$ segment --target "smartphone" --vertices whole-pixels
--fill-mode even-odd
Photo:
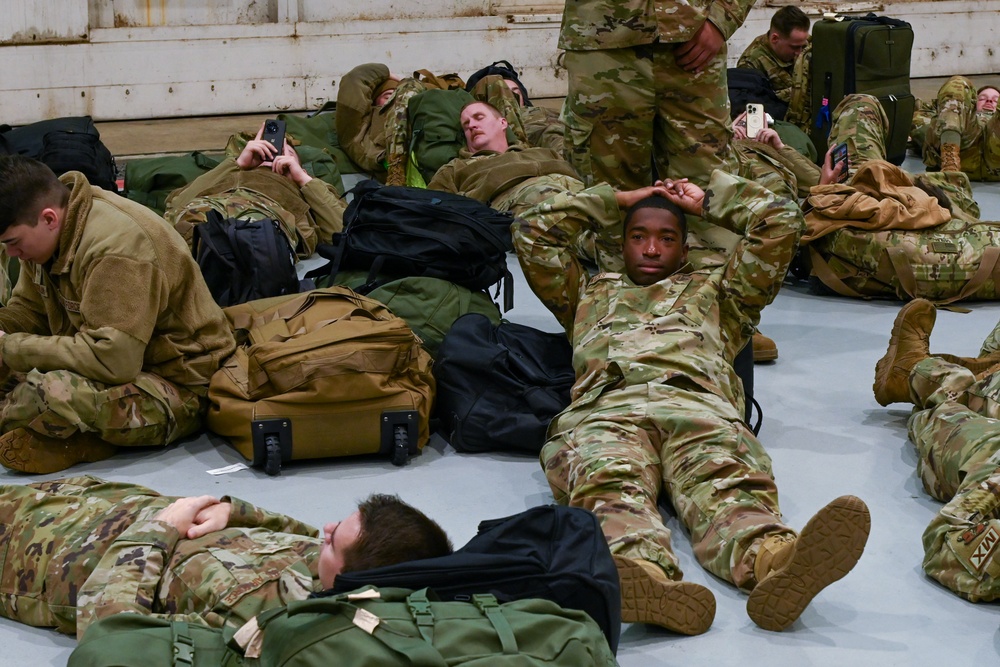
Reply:
[[[843,163],[845,165],[843,173],[838,182],[843,182],[847,180],[849,167],[848,152],[848,148],[846,143],[842,143],[835,146],[831,154],[831,164],[836,171],[838,164]]]
[[[264,124],[264,128],[261,139],[270,143],[276,148],[275,156],[282,155],[285,138],[285,122],[277,119],[267,119]]]
[[[759,131],[767,127],[766,121],[766,117],[763,105],[755,103],[750,103],[746,105],[746,133],[748,138],[755,138]]]

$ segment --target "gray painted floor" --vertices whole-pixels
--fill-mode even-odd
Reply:
[[[765,413],[761,437],[773,459],[785,519],[800,528],[816,509],[841,493],[864,497],[872,511],[872,533],[863,559],[851,574],[822,593],[791,628],[781,634],[759,630],[745,614],[746,596],[704,572],[694,560],[686,533],[671,516],[675,545],[688,579],[707,585],[717,595],[718,611],[714,626],[702,637],[679,637],[646,626],[625,627],[618,656],[621,666],[750,664],[793,665],[889,665],[996,664],[1000,650],[1000,608],[992,604],[973,605],[960,599],[922,575],[920,535],[940,505],[926,495],[914,473],[916,458],[905,434],[906,406],[883,409],[871,397],[873,366],[886,348],[891,324],[900,304],[813,296],[800,287],[788,286],[764,312],[761,330],[777,341],[781,357],[774,363],[756,366],[756,392]],[[205,471],[241,461],[241,456],[217,438],[203,435],[163,450],[135,451],[104,462],[78,466],[70,471],[145,484],[168,494],[233,494],[318,525],[349,513],[357,500],[374,491],[396,492],[440,521],[459,546],[472,536],[480,520],[508,515],[552,500],[537,461],[502,455],[460,455],[437,436],[407,467],[399,469],[382,460],[332,460],[288,466],[278,479],[252,469],[217,477]],[[64,665],[74,643],[73,638],[0,620],[0,665]],[[1000,317],[1000,303],[972,304],[970,313],[940,312],[932,343],[933,350],[972,355]],[[533,297],[512,260],[517,283],[510,319],[554,332],[558,325]],[[976,185],[984,219],[1000,220],[1000,185]],[[3,471],[0,483],[20,483],[58,476],[25,476]],[[911,157],[904,166],[918,172],[923,166]]]

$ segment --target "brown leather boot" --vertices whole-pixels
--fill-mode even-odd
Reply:
[[[681,634],[696,635],[706,632],[714,620],[716,605],[714,595],[706,588],[692,582],[670,580],[659,566],[647,561],[614,556],[614,561],[620,577],[622,609],[622,621],[629,623],[647,623],[656,625]]]
[[[940,147],[941,163],[940,170],[957,172],[961,171],[961,166],[960,145],[953,143],[942,143]]]
[[[870,515],[867,507],[861,499],[853,496],[842,496],[829,503],[812,517],[795,540],[788,541],[787,536],[776,540],[766,539],[755,561],[754,571],[758,582],[750,594],[747,604],[748,615],[760,628],[779,632],[796,621],[817,593],[848,574],[861,557],[870,531]]]
[[[880,405],[885,406],[895,402],[910,402],[909,373],[918,362],[930,356],[929,347],[929,338],[936,319],[936,310],[933,304],[924,299],[914,299],[903,306],[895,318],[887,352],[876,364],[873,389],[876,400]]]
[[[752,337],[753,353],[753,359],[754,363],[773,361],[778,358],[778,352],[775,341],[757,331]]]
[[[17,428],[0,436],[0,463],[10,469],[27,473],[44,474],[63,470],[77,463],[103,460],[115,454],[116,447],[91,434],[77,433],[67,439],[59,439],[41,435],[24,428]]]

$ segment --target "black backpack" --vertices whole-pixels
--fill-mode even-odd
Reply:
[[[727,70],[728,88],[732,118],[736,117],[745,110],[748,103],[762,104],[767,112],[775,120],[783,120],[788,110],[788,104],[780,99],[774,91],[769,78],[763,73],[753,68],[730,68]]]
[[[621,626],[621,606],[619,577],[596,515],[584,509],[553,505],[532,508],[513,516],[481,522],[477,535],[451,555],[402,563],[372,570],[337,574],[332,589],[319,596],[344,593],[369,585],[384,587],[431,588],[441,600],[469,600],[472,595],[484,593],[494,595],[499,602],[536,598],[551,600],[565,608],[585,611],[601,627],[612,650],[617,650]]]
[[[501,60],[479,70],[470,76],[466,83],[466,91],[471,92],[475,86],[479,81],[487,76],[494,75],[498,75],[507,80],[515,81],[521,93],[523,101],[522,106],[531,106],[530,100],[526,88],[520,80],[518,73],[511,64],[511,63],[505,60]]]
[[[545,441],[549,422],[570,403],[570,391],[575,380],[571,347],[564,333],[546,333],[528,326],[503,321],[496,325],[483,315],[472,313],[457,319],[439,347],[432,370],[436,381],[436,415],[441,423],[442,433],[456,450],[466,452],[503,451],[538,455]]]
[[[349,192],[354,197],[344,213],[344,231],[335,235],[331,245],[318,247],[316,252],[332,261],[330,272],[332,276],[342,269],[367,270],[372,281],[380,273],[395,277],[424,276],[440,278],[473,290],[483,290],[501,282],[504,288],[504,310],[510,310],[513,299],[513,281],[507,266],[507,252],[512,249],[510,227],[514,219],[511,214],[498,212],[471,198],[449,193],[402,186],[382,186],[377,181],[367,180],[360,183]]]
[[[194,228],[193,253],[213,297],[220,306],[225,307],[263,298],[296,293],[309,288],[309,284],[300,284],[295,268],[296,258],[290,243],[278,222],[270,219],[255,220],[225,219],[216,211],[208,211],[206,222]]]
[[[38,122],[16,128],[5,125],[0,126],[0,152],[8,154],[18,154],[37,159],[49,166],[57,175],[74,170],[82,172],[92,185],[117,193],[117,169],[111,152],[102,141],[91,116],[57,118]]]

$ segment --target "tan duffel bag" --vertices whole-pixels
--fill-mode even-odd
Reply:
[[[210,408],[206,422],[212,431],[227,438],[253,465],[264,466],[269,474],[277,474],[282,463],[291,460],[382,453],[401,465],[427,442],[434,387],[430,358],[406,323],[381,304],[342,286],[254,301],[224,309],[237,335],[238,349],[212,378],[209,389]]]

